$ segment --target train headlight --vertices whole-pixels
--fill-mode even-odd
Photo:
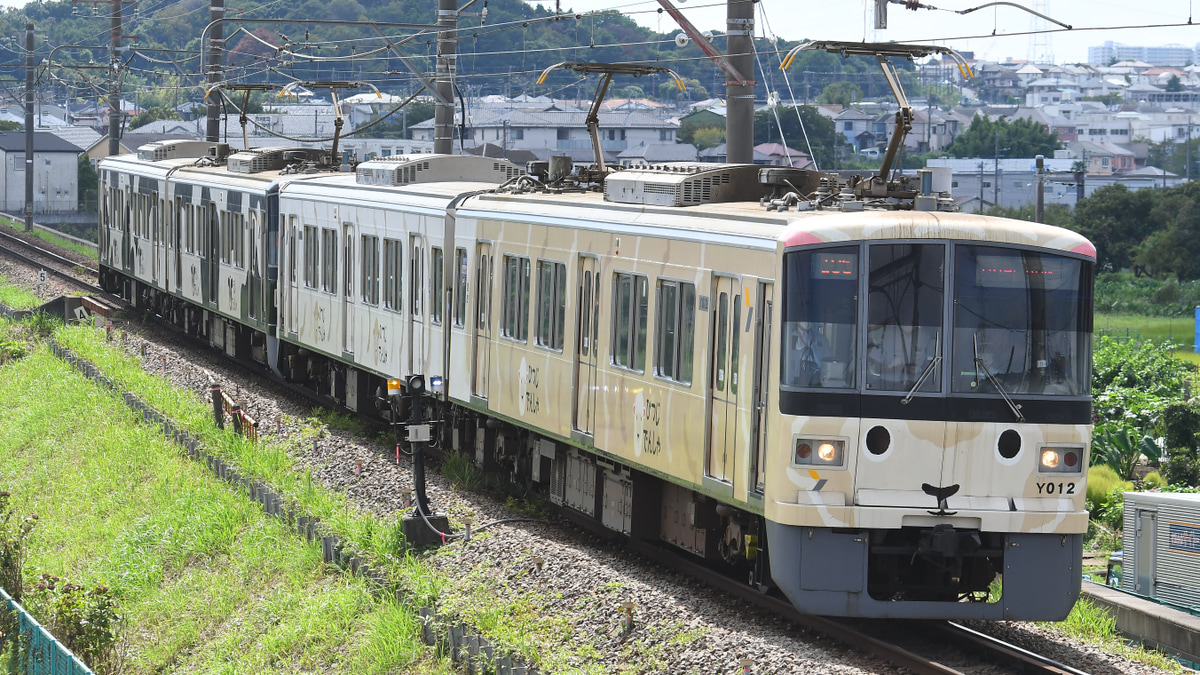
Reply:
[[[1083,457],[1084,453],[1082,447],[1055,447],[1045,447],[1041,448],[1038,472],[1043,473],[1082,473],[1083,467]]]
[[[845,450],[845,442],[841,440],[813,439],[808,438],[797,438],[794,443],[793,463],[799,465],[840,466],[844,464]]]

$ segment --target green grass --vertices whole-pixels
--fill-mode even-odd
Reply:
[[[97,250],[84,246],[62,236],[35,228],[30,234],[35,237],[50,244],[66,249],[94,260],[99,259]],[[24,224],[5,218],[0,218],[0,226],[4,226],[24,233]]]
[[[1067,618],[1063,622],[1043,624],[1064,634],[1101,647],[1111,653],[1119,654],[1133,660],[1173,673],[1181,673],[1185,672],[1178,662],[1159,652],[1138,647],[1129,646],[1116,630],[1115,619],[1085,598],[1081,598],[1076,604]]]
[[[26,579],[45,571],[89,586],[106,584],[112,588],[124,614],[126,673],[351,673],[448,672],[448,667],[419,641],[419,624],[411,609],[372,596],[364,581],[324,566],[319,545],[306,542],[245,497],[212,477],[151,429],[140,424],[119,399],[87,382],[41,348],[0,368],[0,487],[11,491],[18,513],[38,513],[39,523],[29,543]]]
[[[1195,317],[1164,317],[1122,314],[1104,314],[1097,312],[1094,319],[1094,330],[1097,335],[1104,334],[1120,337],[1128,336],[1135,339],[1154,342],[1173,342],[1190,352],[1194,344],[1195,332]]]
[[[44,304],[34,293],[20,286],[11,285],[7,277],[0,275],[0,302],[13,309],[19,310],[26,309],[31,309]]]

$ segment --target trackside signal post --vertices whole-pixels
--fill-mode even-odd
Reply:
[[[417,374],[403,380],[389,379],[386,403],[390,411],[390,417],[398,449],[400,442],[401,427],[405,430],[412,457],[414,491],[416,496],[414,513],[404,516],[401,525],[402,532],[409,543],[415,546],[444,544],[444,535],[449,533],[448,518],[443,514],[435,514],[431,510],[426,492],[424,462],[424,450],[433,438],[432,427],[434,423],[427,417],[427,409],[434,399],[435,393],[427,388],[425,376]],[[430,379],[434,390],[440,388],[441,378],[435,377]],[[406,410],[409,416],[406,422],[399,421]]]

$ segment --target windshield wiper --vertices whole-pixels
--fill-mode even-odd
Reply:
[[[1015,416],[1018,422],[1024,422],[1025,418],[1021,412],[1021,405],[1015,404],[997,379],[991,372],[979,356],[977,340],[977,333],[973,333],[973,352],[974,360],[977,370],[982,369],[986,377],[1003,399]]]
[[[908,405],[925,381],[935,370],[937,366],[942,360],[940,346],[940,331],[935,334],[935,356],[929,363],[907,395],[901,402],[902,405]]]

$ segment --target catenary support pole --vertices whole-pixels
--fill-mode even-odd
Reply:
[[[222,69],[224,40],[223,33],[223,20],[225,11],[224,0],[210,0],[210,19],[212,27],[208,41],[208,66],[207,79],[209,91],[206,101],[206,141],[214,143],[220,141],[220,120],[223,98],[222,92],[216,87],[222,80]]]
[[[754,82],[749,74],[754,72],[753,45],[755,0],[727,0],[727,56],[731,65],[749,81],[738,82],[727,78],[726,91],[726,138],[728,163],[753,163]]]
[[[453,149],[454,101],[453,77],[456,72],[458,0],[438,0],[438,23],[437,56],[435,82],[439,98],[435,108],[434,154],[451,154]]]
[[[24,159],[25,179],[25,196],[24,223],[26,232],[31,232],[33,228],[34,182],[34,30],[34,23],[27,23],[25,39],[26,61],[25,70],[26,80],[25,103],[25,155]]]
[[[119,138],[123,108],[121,100],[122,95],[120,78],[123,0],[112,0],[111,7],[110,39],[109,106],[109,128],[108,151],[109,156],[114,156],[120,154],[119,143]]]

